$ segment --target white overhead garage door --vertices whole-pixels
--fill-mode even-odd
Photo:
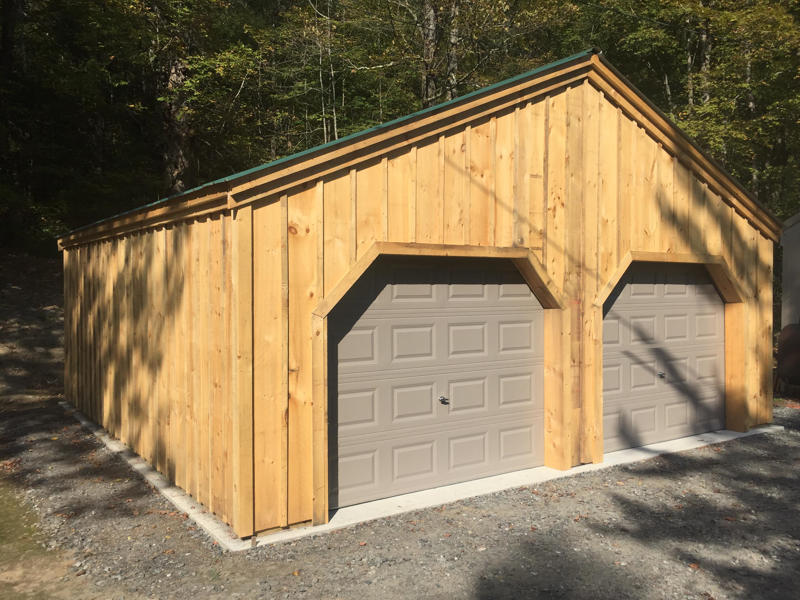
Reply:
[[[634,263],[606,302],[604,308],[603,347],[603,377],[604,449],[609,451],[648,444],[721,428],[724,424],[724,305],[704,267],[697,265]]]
[[[516,269],[508,261],[492,260],[382,258],[374,264],[329,316],[329,389],[330,487],[332,508],[539,465],[543,463],[543,389],[542,308]]]

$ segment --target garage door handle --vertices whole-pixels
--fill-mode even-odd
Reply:
[[[439,396],[438,401],[443,405],[449,405],[450,403],[449,399],[443,396]]]
[[[662,371],[658,371],[657,374],[658,377],[663,379],[664,377],[665,379],[665,373]]]

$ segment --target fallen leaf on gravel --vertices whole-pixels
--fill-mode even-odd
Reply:
[[[359,541],[359,546],[366,546],[367,542],[365,541],[361,541],[360,543]]]
[[[691,563],[688,565],[690,569],[696,570],[700,570],[700,568],[699,564],[695,563]]]
[[[0,471],[8,473],[15,471],[18,467],[21,461],[22,460],[18,458],[14,458],[16,459],[12,459],[0,462]]]

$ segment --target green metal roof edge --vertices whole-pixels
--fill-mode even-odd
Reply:
[[[467,100],[490,92],[582,58],[601,53],[598,48],[591,48],[536,68],[521,74],[473,91],[453,99],[415,112],[323,144],[315,146],[306,150],[277,159],[200,185],[190,189],[116,214],[66,232],[60,237],[66,237],[112,220],[180,198],[212,186],[222,184],[260,171],[269,169],[300,158],[329,149],[378,132]]]

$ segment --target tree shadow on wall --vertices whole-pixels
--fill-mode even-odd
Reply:
[[[182,440],[169,438],[169,403],[153,403],[154,384],[164,373],[165,359],[176,347],[164,347],[164,339],[176,339],[171,329],[184,299],[186,254],[185,223],[144,233],[135,233],[89,245],[81,250],[89,260],[78,264],[73,250],[65,275],[68,306],[63,322],[68,338],[81,346],[80,359],[74,351],[67,354],[67,367],[73,380],[80,378],[80,384],[68,390],[67,396],[86,416],[103,425],[115,438],[125,437],[128,444],[174,481],[175,463],[166,446],[181,447]],[[0,460],[15,463],[14,477],[28,487],[45,486],[49,493],[58,494],[79,488],[82,482],[106,473],[94,457],[94,444],[81,442],[81,430],[68,434],[52,435],[73,426],[72,418],[58,404],[60,389],[51,389],[51,393],[24,401],[11,395],[28,393],[25,378],[4,377],[3,421],[0,425]],[[119,493],[133,498],[150,492],[135,479],[129,484],[118,486],[103,497],[69,497],[69,504],[58,508],[62,513],[77,516],[117,502]],[[48,464],[64,473],[57,482],[48,477],[39,464],[24,460],[27,445],[38,439],[45,440]],[[35,338],[45,357],[59,352],[65,342],[59,332],[47,331]],[[36,294],[37,280],[17,275],[18,296],[23,299]],[[64,363],[60,358],[35,367],[25,358],[31,370],[43,369],[60,381]],[[145,420],[153,445],[146,456],[140,448]],[[48,291],[50,301],[61,311],[62,289]],[[131,470],[117,458],[111,469],[120,477]],[[160,245],[143,243],[145,236],[162,236]],[[15,334],[14,342],[23,346],[29,340],[24,334]],[[98,518],[115,518],[113,511],[97,511]],[[27,327],[39,331],[42,327],[32,317]],[[5,302],[0,308],[4,320],[9,317]],[[100,254],[100,245],[111,252]],[[173,396],[171,401],[187,401]]]

